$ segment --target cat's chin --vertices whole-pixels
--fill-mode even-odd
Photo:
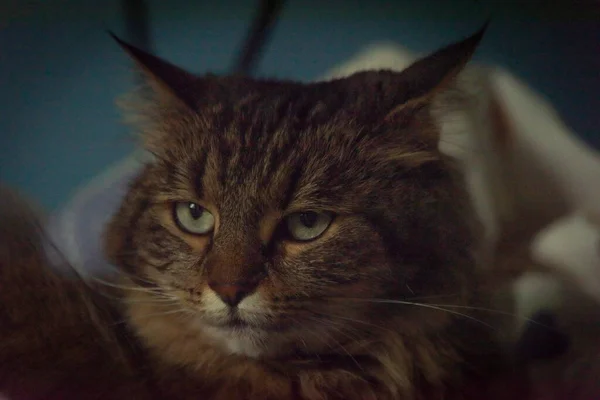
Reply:
[[[267,348],[267,339],[269,336],[269,332],[247,325],[241,324],[223,325],[219,326],[202,324],[202,331],[216,343],[223,350],[228,353],[253,358],[258,358],[268,353]]]
[[[202,323],[198,324],[202,332],[219,348],[224,352],[231,355],[243,356],[256,359],[278,359],[282,357],[287,357],[297,352],[297,342],[307,343],[302,338],[302,331],[288,326],[285,327],[267,324],[261,325],[246,323],[242,320],[235,320],[231,319],[228,323],[220,324]]]

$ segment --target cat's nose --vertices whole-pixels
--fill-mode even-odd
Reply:
[[[221,299],[225,303],[231,307],[235,307],[256,288],[256,284],[224,284],[212,281],[214,282],[209,282],[209,286]]]

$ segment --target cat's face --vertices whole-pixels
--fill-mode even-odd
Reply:
[[[472,265],[467,201],[461,183],[450,162],[437,151],[436,131],[420,89],[412,86],[405,73],[371,72],[332,82],[304,85],[295,83],[255,81],[243,78],[194,78],[187,76],[186,92],[179,95],[180,102],[154,98],[149,117],[153,122],[146,126],[146,145],[156,156],[136,181],[108,230],[109,253],[115,262],[155,293],[157,302],[165,300],[187,320],[191,334],[207,335],[228,351],[255,357],[275,357],[297,353],[346,353],[345,345],[374,341],[387,329],[426,329],[441,322],[445,316],[406,305],[390,304],[386,300],[408,300],[421,297],[467,292]]]

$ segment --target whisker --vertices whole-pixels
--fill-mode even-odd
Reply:
[[[502,310],[498,310],[482,307],[462,305],[446,304],[428,304],[416,303],[413,305],[430,306],[444,308],[455,308],[478,311],[482,311],[495,314],[508,316],[524,322],[529,322],[544,328],[547,329],[554,329],[533,319]],[[388,304],[392,304],[396,303],[398,304],[405,305],[410,302],[400,300],[384,299],[364,299],[367,301]],[[354,301],[359,301],[363,300],[363,299],[349,298]],[[452,310],[444,310],[449,312]]]
[[[304,347],[306,354],[312,355],[316,357],[319,361],[322,361],[318,353],[309,351],[308,345],[305,340],[301,337],[299,337],[299,339]],[[299,323],[298,319],[291,317],[289,318],[297,324]]]
[[[335,318],[351,322],[358,323],[373,327],[379,329],[387,331],[393,334],[394,332],[391,330],[382,326],[365,321],[342,316],[334,314],[327,313],[320,313],[311,310],[312,313],[321,315],[327,317],[331,318]]]
[[[355,342],[359,340],[361,336],[359,330],[352,326],[343,323],[341,319],[338,318],[338,320],[334,319],[330,319],[326,321],[328,324],[332,324],[336,326],[331,326],[338,332],[346,337],[351,342]]]
[[[345,336],[352,341],[358,340],[359,335],[351,335],[351,331],[347,329],[350,328],[354,332],[358,332],[358,330],[352,327],[348,326],[348,324],[342,325],[341,321],[327,319],[327,320],[320,318],[311,317],[310,319],[316,322],[331,324],[335,324],[334,328]],[[325,314],[318,314],[327,317],[336,317],[331,315]],[[348,330],[347,332],[340,329],[339,326],[342,326]],[[340,319],[342,318],[337,318]]]
[[[412,296],[406,299],[409,300],[423,300],[439,298],[445,298],[461,296],[463,294],[461,293],[457,293],[453,294],[434,295],[426,296]]]
[[[173,299],[169,298],[158,298],[150,300],[146,299],[131,299],[125,298],[120,300],[123,302],[129,304],[163,304],[161,305],[170,304],[175,304],[179,303],[178,299],[174,298]]]
[[[361,365],[356,359],[346,348],[339,340],[336,340],[334,336],[330,335],[329,335],[332,339],[350,358],[353,362],[361,371],[365,372],[364,368]],[[353,339],[343,332],[341,328],[333,326],[330,327],[336,330],[336,332],[337,332],[342,334],[347,337],[347,338],[352,340]],[[333,322],[334,321],[329,321],[329,323]]]
[[[106,272],[110,274],[118,276],[122,276],[130,279],[135,282],[136,281],[146,283],[152,285],[156,285],[156,282],[149,279],[143,276],[138,275],[130,273],[122,269],[117,267],[111,266]],[[91,274],[86,274],[86,277],[96,280],[96,279],[100,279],[97,274],[93,274],[89,273]],[[136,254],[136,252],[132,252],[132,254]]]
[[[132,285],[130,286],[113,283],[106,281],[103,280],[99,278],[92,276],[91,279],[92,279],[96,282],[102,284],[106,286],[115,288],[123,290],[130,290],[139,291],[147,293],[160,293],[161,291],[160,289],[156,288],[146,288],[138,286],[134,286]]]
[[[347,354],[361,371],[365,371],[364,369],[352,354],[343,346],[341,342],[337,340],[330,334],[326,332],[322,333],[326,335],[341,348],[343,352]],[[310,318],[317,322],[325,322],[330,323],[333,321],[325,321],[319,320],[315,318]],[[343,333],[340,329],[330,325],[330,327],[335,328],[337,332]],[[333,351],[333,346],[329,346],[330,347]],[[347,336],[345,336],[351,339],[353,339]]]
[[[399,300],[372,299],[344,298],[345,300],[356,301],[361,301],[373,303],[394,304],[398,304],[415,306],[447,312],[454,315],[460,316],[467,319],[471,320],[485,326],[493,330],[497,329],[491,325],[472,316],[452,310],[447,309],[440,306],[423,303],[412,302]]]
[[[167,315],[178,314],[185,314],[190,315],[193,313],[189,310],[181,308],[178,309],[160,312],[152,313],[145,314],[136,318],[141,318],[145,319],[150,318],[163,316]],[[115,325],[128,322],[129,318],[124,320],[116,321]]]
[[[116,302],[124,302],[125,300],[125,298],[123,297],[115,296],[111,294],[104,292],[101,290],[97,288],[93,288],[94,290],[94,292],[107,299],[109,299]]]
[[[467,306],[461,305],[441,304],[431,304],[433,305],[443,307],[448,307],[466,309],[478,311],[483,311],[500,315],[504,315],[512,317],[521,320],[525,322],[530,322],[547,329],[554,329],[550,327],[530,318],[521,316],[516,314],[500,310],[496,310],[483,307]]]
[[[131,304],[137,303],[150,304],[155,304],[176,303],[180,300],[173,296],[171,296],[165,293],[152,293],[152,298],[148,299],[131,299],[127,297],[123,296],[115,296],[111,294],[107,293],[103,291],[98,288],[93,288],[94,292],[106,298],[117,302]]]
[[[141,276],[131,274],[120,271],[121,274],[126,277],[134,281],[138,281],[151,285],[156,285],[156,282],[149,279],[145,278]]]
[[[329,348],[332,350],[334,350],[334,349],[331,344],[330,344],[322,337],[313,331],[314,330],[307,329],[306,332],[309,333],[314,336],[318,339]],[[318,321],[317,319],[313,319],[314,321]]]

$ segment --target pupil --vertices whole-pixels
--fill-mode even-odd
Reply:
[[[196,220],[200,218],[202,215],[204,210],[203,209],[203,208],[198,205],[194,203],[190,203],[189,206],[190,214],[192,218]]]
[[[303,225],[309,228],[313,228],[316,223],[318,219],[318,214],[313,212],[309,212],[307,213],[301,213],[300,216],[300,220]]]

